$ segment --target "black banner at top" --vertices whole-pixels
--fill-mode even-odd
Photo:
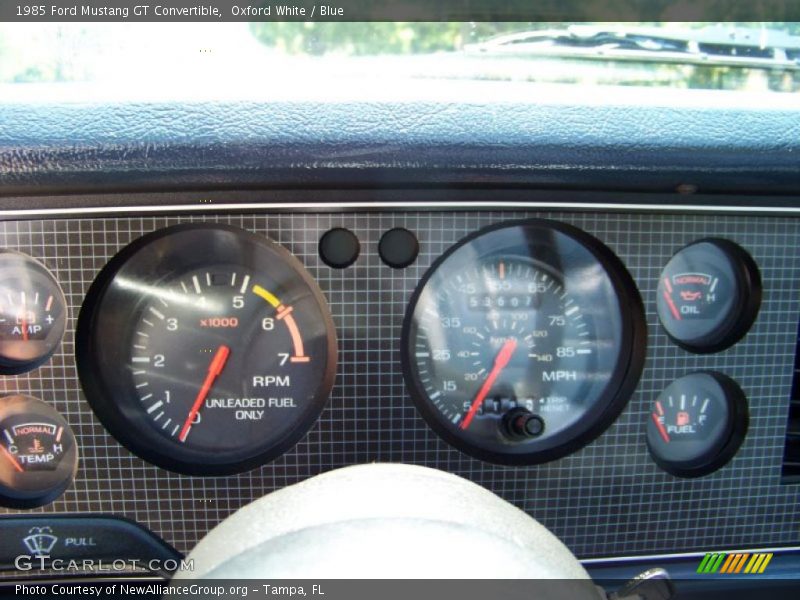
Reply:
[[[748,22],[777,22],[800,21],[800,0],[330,0],[323,2],[316,0],[289,0],[285,2],[267,0],[1,0],[0,5],[0,21],[41,22],[109,22],[276,21],[342,21],[517,22],[663,22],[667,21]]]

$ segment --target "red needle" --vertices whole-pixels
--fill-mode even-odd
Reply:
[[[0,445],[0,448],[4,454],[18,472],[24,472],[24,470],[15,457],[9,452],[5,446]]]
[[[668,305],[673,316],[677,320],[683,320],[674,302],[669,293],[665,290],[663,293],[663,296]]]
[[[223,369],[230,353],[230,348],[222,344],[216,352],[209,366],[206,377],[197,395],[193,405],[179,435],[179,441],[185,442],[189,430],[216,378],[219,376]]]
[[[460,426],[461,430],[466,430],[477,412],[501,371],[507,366],[517,346],[517,342],[515,338],[509,338],[502,346],[494,361],[494,366],[486,378]]]
[[[22,316],[21,325],[23,340],[23,341],[27,341],[29,340],[28,329],[27,320],[25,316]]]
[[[651,413],[651,415],[655,424],[658,429],[659,433],[666,443],[670,443],[670,438],[664,426],[660,421],[655,413]]]

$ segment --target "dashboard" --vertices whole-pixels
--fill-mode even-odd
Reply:
[[[17,398],[21,423],[46,424],[18,435],[32,448],[61,445],[55,462],[42,459],[31,489],[5,483],[19,480],[15,461],[0,456],[0,570],[13,576],[11,559],[22,549],[95,557],[125,538],[129,555],[180,558],[225,518],[257,498],[339,467],[379,462],[419,464],[465,477],[518,507],[547,527],[586,565],[651,565],[685,555],[690,575],[706,552],[774,550],[773,572],[800,544],[800,499],[798,447],[798,319],[800,312],[797,113],[791,97],[609,89],[602,98],[577,98],[565,88],[494,83],[427,82],[418,88],[349,91],[237,101],[119,102],[82,93],[62,104],[20,95],[0,100],[0,248],[0,306],[17,307],[0,330],[0,388],[4,398]],[[260,413],[281,415],[283,428],[259,430]],[[219,308],[193,319],[197,295]],[[19,310],[22,292],[34,298],[34,311]],[[147,318],[159,334],[145,339]]]
[[[41,398],[64,418],[75,435],[78,467],[63,493],[42,508],[2,509],[5,514],[108,514],[127,518],[147,527],[180,552],[188,552],[210,529],[241,506],[270,492],[336,467],[379,461],[421,464],[461,475],[491,490],[541,521],[581,559],[703,551],[708,548],[790,546],[798,542],[798,488],[781,476],[797,341],[800,264],[800,224],[789,211],[725,210],[696,206],[666,210],[646,205],[544,206],[486,193],[486,204],[465,205],[452,191],[453,202],[403,207],[282,203],[279,192],[247,206],[223,204],[225,193],[214,193],[215,207],[178,205],[100,208],[72,214],[55,209],[27,215],[22,210],[0,223],[3,249],[31,257],[48,270],[65,294],[63,338],[43,364],[2,378],[3,394]],[[221,416],[193,423],[197,432],[214,422],[185,461],[177,453],[188,400],[161,417],[165,380],[181,390],[182,378],[208,376],[221,346],[229,347],[236,382],[285,373],[267,358],[276,347],[297,360],[274,400],[299,407],[279,441],[261,437],[245,460],[234,456],[215,472],[214,461],[229,440],[240,449],[253,425]],[[258,327],[239,330],[229,322],[194,329],[178,341],[152,340],[154,350],[137,351],[129,333],[173,317],[180,290],[226,304],[218,318],[229,315],[240,292],[233,268],[238,256],[252,263],[238,277],[262,275],[242,310]],[[473,399],[483,377],[512,339],[524,348],[491,386],[494,408]],[[241,414],[282,409],[259,404],[219,406],[211,415]],[[260,334],[285,325],[277,316],[291,304],[295,322],[258,349]],[[210,241],[222,233],[256,246],[214,259],[231,244]],[[152,352],[159,352],[188,371],[159,375]],[[113,368],[136,356],[152,358],[131,367],[151,370],[144,376]],[[446,428],[446,421],[470,414],[479,428]],[[350,236],[331,247],[349,256],[332,256],[324,237],[344,231]],[[192,289],[207,270],[221,292]],[[259,395],[248,384],[227,394],[239,400]],[[415,303],[436,315],[434,323],[415,320]],[[459,263],[448,259],[477,243],[485,246]],[[502,331],[484,345],[476,334],[491,326]],[[584,313],[592,343],[580,346],[580,324]],[[676,329],[675,310],[695,324],[685,331]],[[668,431],[682,449],[676,452],[659,441]],[[242,354],[266,357],[251,372]],[[448,406],[429,400],[439,391],[450,390]],[[755,306],[743,306],[736,295],[762,296]],[[151,401],[136,389],[142,382],[157,389]],[[381,241],[393,232],[404,232],[391,248]],[[270,304],[271,286],[288,300]],[[420,385],[420,373],[431,370],[434,383]],[[303,373],[305,354],[320,367]],[[183,360],[188,351],[205,353],[203,360]],[[509,424],[512,410],[520,411],[523,423]],[[711,255],[692,258],[700,242]],[[581,347],[603,356],[581,359]],[[437,289],[423,293],[448,268]],[[548,444],[566,431],[567,444]],[[206,237],[176,241],[193,231]],[[479,284],[462,288],[453,277]],[[276,274],[281,265],[289,265],[291,273]]]

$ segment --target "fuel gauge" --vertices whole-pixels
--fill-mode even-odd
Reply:
[[[32,370],[46,361],[57,348],[65,331],[66,321],[66,304],[64,295],[57,281],[44,265],[29,256],[14,252],[0,252],[0,374],[12,375]]]
[[[43,401],[28,396],[16,395],[0,399],[0,505],[15,508],[30,508],[45,505],[60,496],[73,480],[77,468],[78,454],[74,436],[68,424],[57,411]]]
[[[676,344],[694,353],[708,353],[720,351],[732,345],[746,333],[755,319],[761,300],[761,281],[757,266],[748,253],[735,243],[722,239],[705,239],[691,244],[678,251],[667,264],[660,276],[657,293],[657,310],[662,326]]]
[[[670,384],[657,398],[648,417],[647,444],[652,457],[657,464],[671,474],[683,477],[696,477],[710,473],[727,463],[737,451],[747,431],[749,418],[746,399],[743,392],[733,380],[724,375],[714,372],[698,372],[683,377]]]

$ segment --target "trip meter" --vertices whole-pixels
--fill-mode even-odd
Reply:
[[[640,375],[644,359],[645,329],[641,300],[628,272],[611,251],[596,239],[573,227],[552,221],[530,220],[493,226],[466,238],[446,253],[432,266],[415,292],[406,316],[403,340],[403,363],[409,389],[423,416],[444,439],[465,452],[489,461],[511,464],[529,464],[553,459],[575,450],[601,433],[622,410]]]
[[[81,381],[89,401],[110,432],[135,453],[159,466],[189,474],[224,474],[252,468],[283,453],[304,435],[323,409],[335,374],[336,342],[331,317],[322,294],[300,263],[286,250],[266,238],[237,229],[216,225],[175,226],[140,238],[117,255],[103,271],[91,289],[78,322],[78,362]]]

